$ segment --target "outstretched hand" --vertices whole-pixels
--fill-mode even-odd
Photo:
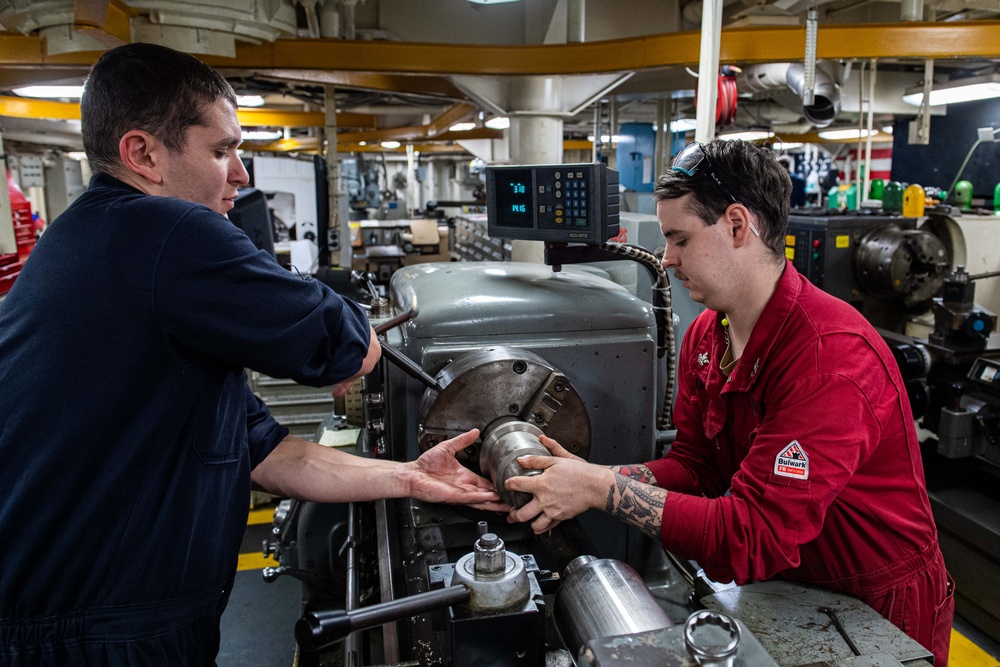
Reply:
[[[505,503],[501,502],[493,484],[488,480],[463,467],[454,456],[471,445],[479,438],[479,431],[474,429],[454,438],[442,442],[426,451],[415,461],[405,464],[410,474],[408,495],[426,502],[464,504],[479,509],[507,512],[512,508]]]
[[[591,464],[567,451],[553,439],[543,436],[539,439],[553,456],[524,456],[517,459],[522,468],[543,470],[542,474],[531,476],[516,476],[507,480],[506,489],[532,494],[532,499],[522,507],[511,511],[508,517],[509,523],[532,521],[531,528],[537,534],[554,529],[560,522],[573,518],[587,510],[602,506],[609,487],[613,482],[614,473],[607,468]]]

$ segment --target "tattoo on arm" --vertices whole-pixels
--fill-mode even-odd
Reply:
[[[646,484],[657,484],[654,476],[647,466],[640,464],[635,465],[617,466],[611,466],[611,469],[617,474],[627,478],[633,479]]]
[[[661,536],[662,516],[667,491],[625,476],[619,473],[615,477],[615,482],[610,486],[605,508],[606,512],[635,526],[654,539],[659,540]]]

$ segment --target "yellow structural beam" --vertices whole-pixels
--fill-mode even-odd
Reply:
[[[22,98],[6,96],[0,96],[0,116],[7,117],[37,119],[80,120],[80,111],[79,104],[74,102],[63,102]]]
[[[271,43],[237,42],[236,57],[202,56],[206,62],[217,67],[226,67],[404,74],[532,75],[601,73],[697,64],[701,33],[693,31],[584,43],[512,46],[413,43],[389,41],[351,41],[331,39],[279,39]],[[1000,57],[1000,21],[976,21],[972,22],[906,23],[820,26],[818,33],[817,56],[822,59]],[[802,59],[805,48],[805,29],[801,27],[753,27],[722,30],[720,57],[722,63],[779,62]],[[4,35],[0,37],[0,65],[92,64],[100,54],[80,52],[47,56],[37,36]]]
[[[431,120],[427,127],[427,132],[428,136],[436,136],[446,131],[453,125],[464,120],[477,111],[476,107],[470,104],[462,102],[449,107],[446,111],[436,118]]]
[[[79,103],[31,99],[6,96],[0,96],[0,116],[22,118],[76,120],[80,119]],[[326,123],[323,112],[302,112],[259,109],[242,109],[237,109],[237,117],[241,125],[248,126],[313,127],[321,127]],[[375,130],[377,124],[375,116],[370,114],[337,113],[337,126]]]
[[[241,108],[236,111],[240,125],[249,126],[310,127],[323,127],[325,123],[325,114],[321,112],[306,112]],[[345,113],[336,113],[336,122],[339,127],[370,129],[374,130],[377,126],[377,121],[375,116],[371,114]]]
[[[462,132],[452,132],[448,131],[432,136],[428,133],[428,125],[422,126],[408,126],[378,130],[371,132],[345,133],[338,134],[338,142],[342,141],[348,143],[364,141],[370,143],[378,143],[384,141],[395,141],[408,142],[433,140],[438,141],[455,141],[467,139],[497,139],[503,136],[502,131],[485,128],[479,128]]]

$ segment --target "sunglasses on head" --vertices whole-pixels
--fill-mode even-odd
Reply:
[[[706,175],[712,180],[720,194],[731,204],[738,203],[731,191],[715,170],[711,162],[700,143],[692,142],[681,151],[675,158],[671,166],[671,171],[680,172],[690,177],[700,172]],[[760,237],[759,231],[751,223],[750,228],[754,235]]]

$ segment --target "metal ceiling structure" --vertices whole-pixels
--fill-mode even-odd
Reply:
[[[701,34],[691,30],[700,15],[701,2],[643,0],[627,3],[605,0],[533,0],[488,6],[461,0],[309,0],[212,0],[200,3],[171,0],[0,0],[0,117],[71,120],[75,104],[17,99],[10,91],[20,85],[82,82],[87,70],[105,49],[130,41],[153,41],[193,53],[226,74],[239,93],[262,93],[267,103],[262,109],[240,111],[241,124],[284,129],[285,139],[257,148],[314,150],[324,121],[323,106],[331,86],[336,90],[338,150],[366,150],[384,140],[445,146],[460,139],[496,139],[502,132],[481,127],[486,116],[520,111],[509,103],[522,82],[541,77],[557,81],[561,90],[574,90],[583,104],[560,109],[566,141],[581,140],[593,132],[593,103],[604,100],[618,121],[652,121],[659,101],[673,99],[674,118],[691,112]],[[848,88],[852,64],[876,61],[886,80],[881,98],[897,100],[885,113],[899,112],[899,90],[921,82],[925,60],[934,59],[938,75],[995,68],[1000,56],[1000,7],[998,0],[873,2],[866,0],[822,1],[816,53],[819,62]],[[766,4],[726,0],[719,63],[742,66],[754,63],[803,61],[806,42],[805,3],[779,0]],[[754,95],[740,124],[759,128],[785,116],[781,91]],[[459,120],[471,120],[479,127],[464,135],[447,129]],[[849,122],[858,107],[844,104],[844,116]],[[804,139],[815,136],[801,131],[781,134]],[[809,125],[785,119],[786,126],[806,129]],[[922,16],[924,21],[899,21],[900,16]]]

